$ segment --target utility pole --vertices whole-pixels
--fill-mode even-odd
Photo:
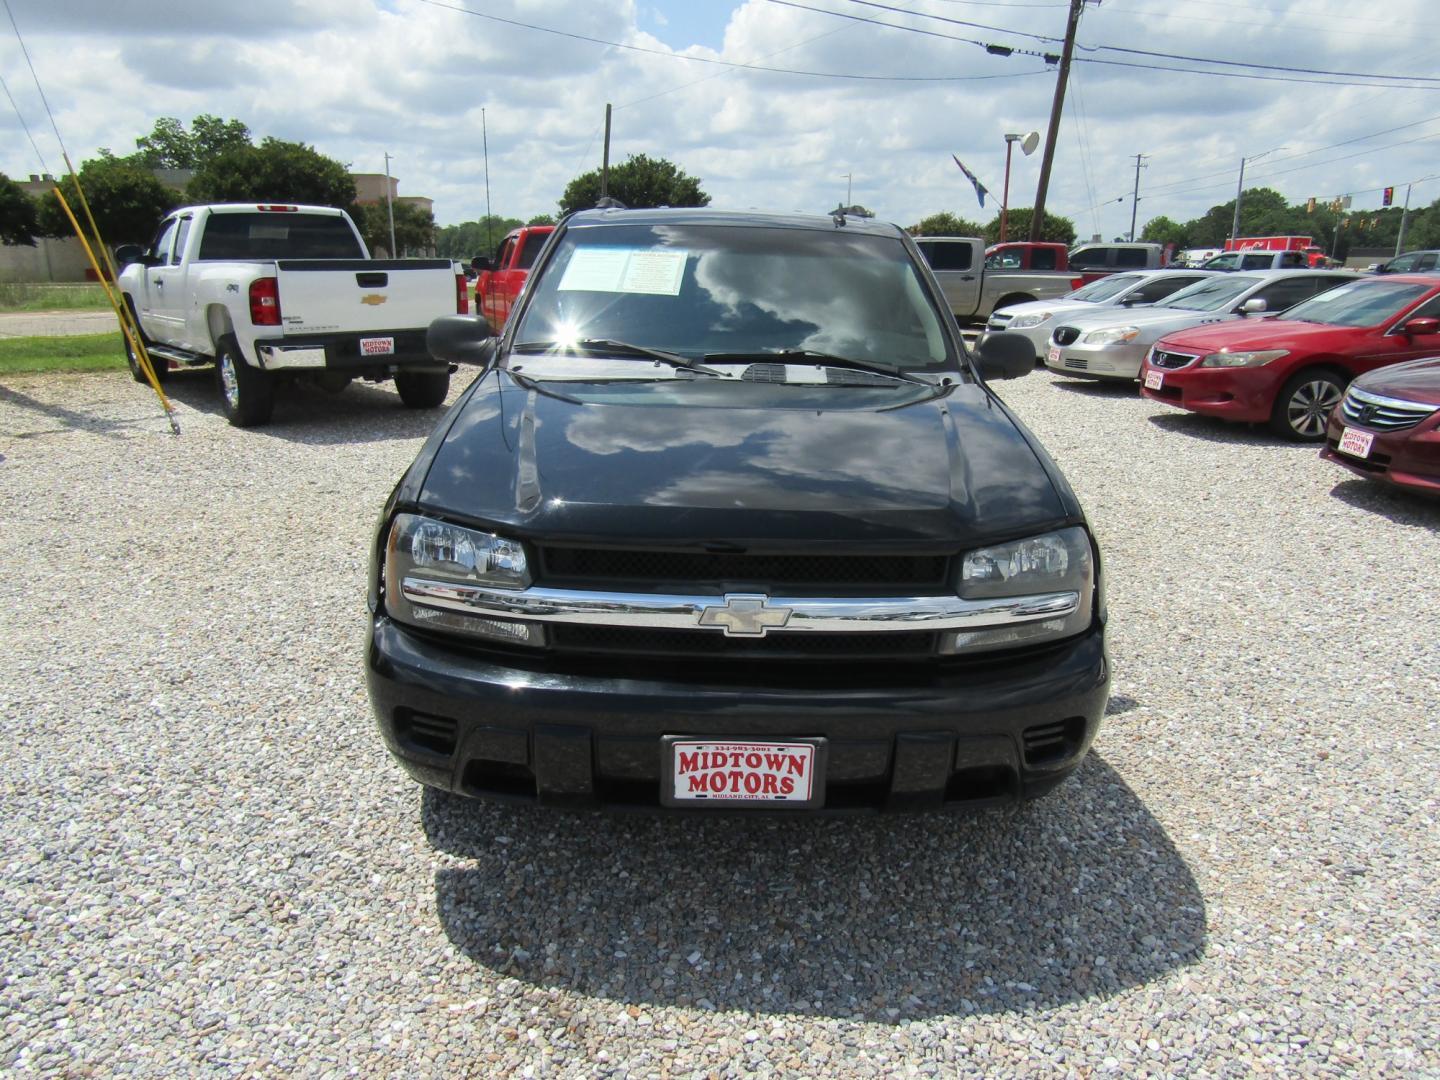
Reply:
[[[1413,184],[1407,184],[1407,191],[1394,254],[1396,258],[1403,253],[1403,246],[1408,224],[1408,208]]]
[[[847,193],[845,203],[846,208],[852,205],[852,193],[853,173],[848,173],[843,175],[847,182]]]
[[[1141,165],[1144,155],[1135,154],[1136,165],[1134,191],[1132,201],[1132,220],[1129,235],[1130,242],[1135,241],[1137,214],[1138,210],[1140,171],[1142,167],[1149,167]]]
[[[600,195],[602,199],[608,196],[608,182],[611,130],[611,118],[612,108],[611,104],[607,102],[605,112],[604,145],[603,150],[601,184]]]
[[[391,190],[391,181],[389,164],[390,155],[385,151],[386,200],[389,223],[390,245],[390,258],[399,258],[396,247]]]
[[[493,220],[490,197],[490,181],[488,167],[488,133],[485,110],[482,106],[482,144],[484,156],[484,165],[487,213],[486,218],[486,254],[493,250],[491,231]]]
[[[1277,151],[1289,148],[1281,145],[1249,158],[1242,157],[1241,161],[1232,226],[1231,240],[1238,241],[1240,229],[1242,196],[1245,165],[1247,160],[1252,162]]]
[[[1070,0],[1066,34],[1062,53],[1033,213],[1029,237],[1030,243],[1040,242],[1044,218],[1045,203],[1073,51],[1079,19],[1086,0]]]

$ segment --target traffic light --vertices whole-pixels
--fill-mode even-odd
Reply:
[[[1382,205],[1388,207],[1393,204],[1394,188],[1391,186],[1383,189]]]
[[[1310,197],[1307,202],[1306,211],[1308,213],[1314,213],[1317,201],[1316,197]]]

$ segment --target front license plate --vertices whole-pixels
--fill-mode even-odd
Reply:
[[[1161,371],[1152,370],[1146,373],[1144,384],[1147,389],[1157,390],[1163,387],[1164,373]]]
[[[376,337],[372,338],[360,338],[360,355],[391,355],[395,353],[395,339],[391,337]]]
[[[1373,434],[1348,428],[1343,430],[1338,449],[1342,452],[1361,459],[1367,458],[1373,444],[1374,438]]]
[[[1048,348],[1047,357],[1047,363],[1058,364],[1061,358],[1061,349],[1057,346],[1052,346]]]
[[[824,740],[752,741],[697,739],[670,735],[663,740],[664,788],[661,801],[668,806],[724,806],[756,809],[775,808],[815,808],[823,804]]]

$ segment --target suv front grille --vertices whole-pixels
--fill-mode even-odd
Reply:
[[[1056,345],[1065,346],[1072,344],[1080,337],[1080,329],[1069,326],[1058,326],[1053,333],[1053,341]]]
[[[550,628],[551,647],[569,653],[580,653],[684,657],[706,660],[745,658],[799,660],[828,660],[853,656],[864,660],[928,658],[936,654],[937,634],[925,631],[903,631],[880,633],[835,633],[777,632],[758,638],[728,637],[715,630],[681,630],[560,624]]]
[[[541,546],[536,583],[586,588],[627,586],[644,590],[679,584],[685,591],[737,591],[741,586],[772,593],[787,587],[834,586],[840,595],[860,595],[874,591],[889,592],[897,587],[935,592],[945,587],[950,561],[943,555],[802,555],[621,550]]]
[[[1176,369],[1185,367],[1192,363],[1199,357],[1195,354],[1191,354],[1155,349],[1150,353],[1149,362],[1152,367],[1167,369]]]
[[[1436,411],[1436,406],[1390,398],[1365,392],[1352,386],[1347,392],[1342,402],[1342,415],[1346,423],[1359,425],[1374,431],[1389,432],[1404,430],[1414,426]]]

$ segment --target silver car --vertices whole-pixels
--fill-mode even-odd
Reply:
[[[1361,275],[1354,272],[1319,270],[1269,270],[1224,274],[1206,274],[1204,279],[1169,296],[1163,303],[1137,310],[1106,310],[1064,317],[1052,332],[1044,363],[1049,369],[1065,375],[1085,378],[1135,380],[1138,376],[1143,357],[1153,343],[1166,335],[1195,325],[1271,315]]]
[[[1190,284],[1207,279],[1208,275],[1197,270],[1162,269],[1118,273],[1101,278],[1059,298],[1025,302],[998,309],[988,318],[986,332],[1012,331],[1029,338],[1034,346],[1037,359],[1044,359],[1051,332],[1057,320],[1076,314],[1115,307],[1132,307],[1157,303]]]

